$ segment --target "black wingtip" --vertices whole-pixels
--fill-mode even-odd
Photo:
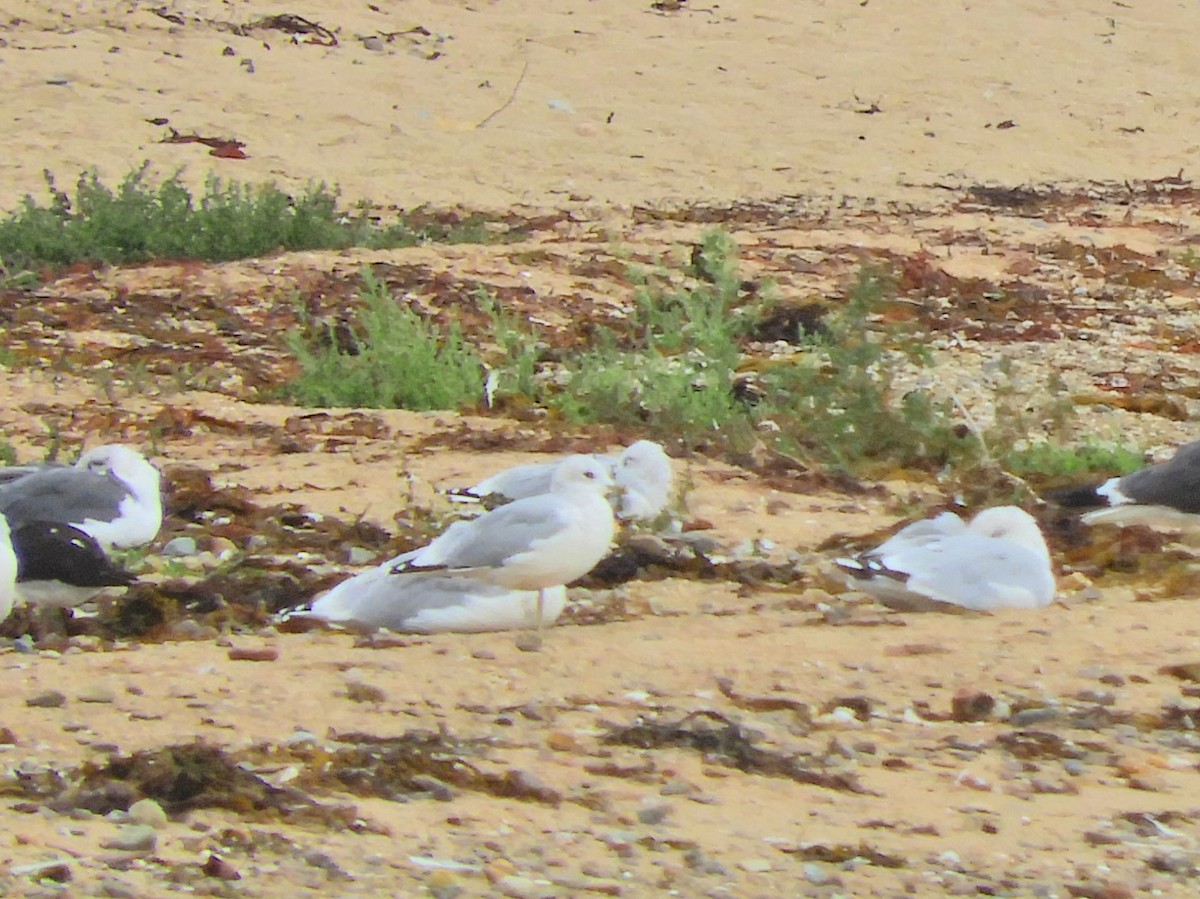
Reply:
[[[92,537],[85,532],[70,525],[40,521],[20,525],[10,536],[18,563],[17,581],[55,581],[77,587],[108,587],[129,586],[136,582],[137,576],[115,564]]]

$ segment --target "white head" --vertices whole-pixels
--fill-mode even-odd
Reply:
[[[591,455],[574,455],[565,459],[555,468],[551,481],[551,492],[556,493],[575,490],[584,490],[602,497],[615,485],[608,466]]]
[[[641,440],[626,448],[617,458],[614,468],[614,481],[623,492],[619,512],[622,518],[654,518],[667,506],[673,482],[672,462],[660,445],[651,441]]]
[[[144,502],[148,500],[160,501],[160,475],[157,469],[139,452],[123,445],[111,444],[96,447],[82,454],[75,464],[77,468],[81,468],[102,476],[111,475],[126,484],[135,497]]]
[[[6,518],[0,514],[0,622],[6,619],[14,608],[16,597],[16,580],[18,568],[17,559],[12,545],[10,532]]]
[[[1043,535],[1035,519],[1020,508],[1013,506],[1001,506],[987,509],[977,514],[967,527],[970,532],[977,535],[1005,540],[1025,546],[1036,551],[1049,560],[1049,551]]]

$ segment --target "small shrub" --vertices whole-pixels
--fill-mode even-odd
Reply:
[[[332,326],[327,326],[316,346],[299,334],[290,335],[287,342],[301,365],[302,373],[286,390],[301,405],[410,409],[414,410],[457,409],[482,399],[484,384],[482,362],[473,349],[464,343],[457,324],[445,331],[394,300],[386,286],[374,279],[368,270],[363,272],[364,290],[352,347],[340,347]]]
[[[637,283],[634,311],[624,340],[613,329],[602,329],[593,348],[565,361],[559,380],[562,389],[548,393],[546,402],[572,421],[635,425],[643,432],[693,443],[716,439],[734,448],[744,448],[752,434],[751,412],[734,394],[735,372],[741,357],[738,341],[754,317],[753,307],[743,308],[736,270],[736,247],[727,234],[712,231],[695,250],[686,282],[673,286],[666,277],[633,270],[630,274]]]
[[[827,334],[807,338],[805,351],[770,366],[760,376],[763,398],[759,406],[759,417],[773,422],[786,449],[827,465],[854,472],[895,467],[936,469],[953,462],[974,458],[980,447],[963,428],[956,426],[949,402],[915,389],[900,395],[893,385],[900,370],[911,364],[922,366],[929,362],[925,348],[894,333],[876,334],[869,319],[877,303],[885,296],[888,281],[875,272],[862,271],[841,312],[826,319]],[[897,345],[885,345],[884,338]]]
[[[181,258],[218,261],[252,257],[285,250],[343,249],[352,246],[387,248],[416,245],[427,241],[480,242],[492,238],[483,220],[476,216],[459,225],[425,222],[413,227],[402,217],[390,226],[377,223],[363,206],[352,214],[340,210],[337,192],[323,183],[311,185],[294,198],[272,184],[249,185],[210,176],[200,197],[195,199],[177,174],[155,186],[150,181],[147,164],[125,176],[114,191],[100,181],[94,172],[79,176],[73,197],[58,189],[50,172],[45,173],[50,200],[46,206],[27,195],[19,208],[0,221],[0,256],[6,273],[86,262],[122,263]]]

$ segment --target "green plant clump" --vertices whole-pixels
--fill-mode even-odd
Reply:
[[[332,325],[328,325],[315,345],[298,333],[289,334],[288,343],[301,365],[301,375],[287,387],[287,393],[298,403],[308,406],[399,408],[415,410],[456,409],[478,402],[483,396],[484,378],[482,361],[474,350],[464,342],[457,324],[444,331],[401,304],[369,272],[364,272],[363,302],[351,347],[340,348]]]
[[[754,319],[754,307],[742,308],[736,266],[736,249],[731,237],[721,232],[712,232],[702,238],[683,286],[668,287],[661,278],[633,272],[639,283],[635,296],[635,308],[624,345],[612,330],[601,330],[593,348],[564,362],[563,389],[549,394],[546,402],[570,420],[636,426],[642,431],[694,443],[718,440],[738,449],[745,448],[753,434],[753,413],[734,395],[735,377],[741,354],[738,342]]]
[[[827,333],[807,336],[805,352],[766,369],[761,376],[765,395],[759,411],[775,423],[786,450],[847,471],[887,467],[934,469],[957,462],[975,461],[982,447],[954,422],[949,400],[940,400],[921,390],[897,391],[894,378],[906,364],[928,365],[925,347],[898,334],[876,334],[869,317],[887,292],[888,280],[874,271],[863,270],[844,307],[827,321]],[[888,347],[883,337],[897,345]]]
[[[1011,449],[1004,456],[1005,466],[1014,473],[1024,476],[1035,476],[1048,482],[1074,480],[1089,476],[1122,476],[1145,466],[1145,454],[1125,448],[1087,443],[1074,446],[1063,446],[1052,443],[1038,443],[1022,449]]]
[[[296,198],[269,184],[253,186],[209,176],[202,196],[195,198],[177,174],[156,185],[148,177],[148,164],[124,176],[115,191],[101,182],[95,172],[79,176],[73,197],[57,189],[52,174],[45,172],[50,201],[46,206],[27,195],[19,208],[0,220],[0,270],[10,279],[22,271],[85,262],[124,263],[161,259],[233,260],[286,250],[342,249],[353,246],[389,248],[415,245],[426,241],[481,242],[489,237],[480,219],[469,220],[458,226],[429,223],[413,227],[403,218],[383,228],[362,208],[352,214],[339,209],[337,192],[322,183],[311,185]]]

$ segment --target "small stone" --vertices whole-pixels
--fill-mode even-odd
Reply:
[[[497,880],[493,887],[505,896],[512,897],[512,899],[536,899],[547,894],[546,890],[539,887],[538,883],[530,878],[517,875],[508,875]],[[549,895],[554,895],[556,891],[551,890]]]
[[[225,880],[235,881],[241,879],[240,873],[228,862],[215,853],[210,853],[201,868],[202,872],[209,877]]]
[[[228,655],[229,660],[241,660],[261,662],[267,662],[276,661],[279,656],[279,649],[275,646],[263,646],[259,647],[234,647],[229,650]]]
[[[739,867],[750,873],[766,873],[772,870],[772,866],[771,862],[765,859],[745,859],[739,862]]]
[[[10,869],[12,875],[18,877],[28,877],[35,880],[47,879],[60,883],[65,883],[72,880],[72,872],[68,861],[59,859],[15,866]]]
[[[375,552],[362,547],[354,546],[349,549],[347,557],[347,563],[352,566],[364,566],[369,564],[374,561],[376,556]]]
[[[672,808],[671,803],[661,802],[647,804],[639,809],[636,814],[639,822],[643,824],[652,825],[657,825],[662,823],[671,812]]]
[[[151,852],[157,847],[157,836],[154,827],[141,824],[130,824],[119,827],[116,836],[101,842],[101,848],[127,852]]]
[[[517,649],[523,652],[537,652],[541,651],[543,644],[543,638],[535,631],[522,631],[516,638],[514,642]]]
[[[355,702],[361,702],[382,703],[386,698],[386,693],[379,687],[351,680],[346,686],[346,694],[348,699]]]
[[[372,35],[362,39],[363,49],[374,52],[382,52],[385,48],[385,43],[380,37]]]
[[[165,826],[168,820],[166,813],[155,799],[144,798],[131,805],[128,811],[128,815],[131,822],[141,825],[159,829]]]
[[[66,703],[66,696],[58,690],[48,690],[35,694],[26,700],[27,707],[48,708],[62,708]]]
[[[204,624],[194,619],[184,618],[170,623],[170,634],[174,639],[182,641],[186,640],[197,641],[213,639],[220,633],[213,626]]]
[[[490,661],[496,659],[496,655],[494,651],[484,648],[476,649],[471,652],[471,657],[478,660]]]
[[[839,882],[837,877],[830,874],[825,867],[819,864],[810,862],[803,865],[802,869],[805,880],[809,883],[815,886],[823,886]]]
[[[1047,706],[1030,708],[1014,713],[1009,720],[1012,725],[1019,728],[1052,720],[1060,716],[1059,708]]]
[[[161,555],[170,558],[175,558],[193,555],[197,552],[197,544],[194,538],[187,536],[180,536],[174,538],[166,543],[162,548]]]
[[[112,688],[102,684],[93,684],[84,688],[77,696],[78,701],[85,703],[93,703],[102,704],[114,702],[116,697],[115,692]]]

